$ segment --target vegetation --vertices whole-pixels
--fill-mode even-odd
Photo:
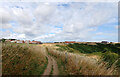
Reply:
[[[44,53],[40,51],[40,48],[36,46],[23,45],[19,44],[3,43],[2,46],[2,74],[5,75],[41,75],[44,71],[44,70],[47,66],[47,60],[45,56],[43,55]]]
[[[107,52],[109,51],[105,52],[102,56],[103,60],[109,63],[110,67],[113,63],[115,63],[116,60],[117,62],[119,55],[118,54],[111,52]]]
[[[119,66],[120,63],[118,59],[119,59],[120,55],[120,44],[103,44],[97,43],[97,45],[93,45],[81,44],[76,43],[74,44],[69,44],[65,46],[56,45],[60,47],[59,50],[61,49],[62,50],[67,50],[69,53],[69,49],[72,49],[70,48],[74,49],[73,52],[75,52],[75,50],[79,52],[80,53],[82,53],[90,55],[91,54],[100,56],[103,60],[104,61],[108,62],[108,66],[111,66],[114,62],[118,60],[118,62],[116,62],[116,63],[119,68],[120,64]],[[68,48],[65,48],[66,47]]]
[[[59,47],[61,47],[56,50],[62,51],[66,51],[67,50],[69,52],[74,52],[74,49],[69,47],[66,45],[55,45]]]
[[[80,44],[74,43],[76,44],[68,44],[68,47],[72,48],[79,51],[79,52],[83,53],[87,53],[100,52],[105,53],[103,52],[110,51],[116,53],[120,55],[120,50],[119,46],[120,48],[120,44],[103,44],[97,43],[97,45],[90,45],[84,44]]]
[[[52,64],[51,72],[50,73],[50,77],[53,73],[53,66]]]
[[[90,58],[86,56],[81,55],[67,52],[61,52],[57,50],[55,52],[55,49],[51,47],[50,48],[49,46],[48,51],[50,55],[55,57],[57,61],[59,70],[60,71],[60,75],[116,75],[118,73],[117,70],[113,64],[111,68],[110,66],[108,69],[107,64],[108,63],[102,62],[104,61],[100,62],[99,62],[92,58]]]
[[[47,51],[49,55],[53,56],[57,62],[60,76],[61,75],[118,75],[120,72],[120,50],[120,44],[99,44],[95,45],[79,44],[70,44],[66,45],[56,45],[57,47],[51,45],[46,47],[46,51]],[[3,43],[2,48],[2,65],[3,63],[2,70],[3,75],[39,75],[43,74],[44,71],[47,66],[48,62],[46,57],[44,56],[45,52],[43,52],[44,50],[41,52],[42,48],[32,44],[33,45],[25,44],[6,43]],[[50,75],[52,75],[54,68],[53,70],[53,65],[51,69]],[[95,58],[94,59],[94,56],[98,56],[100,57],[99,60]],[[93,57],[89,57],[92,55]]]
[[[6,39],[3,38],[1,39],[0,40],[1,41],[4,43]]]

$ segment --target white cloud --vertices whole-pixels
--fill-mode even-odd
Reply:
[[[95,36],[92,36],[96,34],[99,35],[103,33],[95,33],[91,35],[91,32],[93,32],[97,30],[98,26],[99,26],[106,23],[116,22],[117,7],[117,3],[101,3],[97,2],[89,3],[90,2],[82,3],[34,3],[30,2],[32,3],[17,3],[19,4],[11,3],[5,3],[4,8],[2,8],[2,12],[0,12],[6,15],[1,15],[3,18],[4,23],[7,24],[5,27],[4,25],[4,29],[11,28],[12,26],[12,30],[17,34],[10,34],[13,35],[9,37],[11,37],[14,36],[20,39],[21,38],[34,39],[38,39],[42,40],[47,41],[52,39],[53,41],[56,40],[87,40],[92,39],[90,38]],[[10,25],[11,21],[13,21],[15,22],[14,26],[12,25],[13,26],[8,25],[9,23]],[[9,10],[6,10],[7,9]],[[54,34],[51,34],[52,33]]]
[[[97,32],[99,33],[96,33],[96,35],[103,35],[105,33],[101,32]]]
[[[0,17],[2,20],[1,24],[2,22],[4,24],[8,23],[13,19],[12,14],[10,14],[8,10],[5,8],[0,8]]]
[[[12,25],[10,24],[0,24],[2,26],[0,28],[3,29],[8,29],[12,28]]]
[[[115,28],[116,29],[120,29],[120,25],[116,25]]]
[[[1,30],[0,34],[1,32],[2,34],[0,37],[0,38],[12,39],[12,38],[15,39],[25,39],[26,38],[25,34],[21,34],[13,33],[9,31],[2,32]],[[1,37],[1,36],[2,36],[3,37]]]
[[[21,39],[25,38],[25,34],[21,34],[16,37],[20,39]]]
[[[46,2],[44,3],[48,2],[46,3],[51,2],[118,2],[120,0],[34,0],[36,1],[30,0],[5,0],[1,2]]]
[[[47,35],[43,35],[36,38],[35,39],[35,40],[48,38],[56,35],[54,34],[49,34]]]

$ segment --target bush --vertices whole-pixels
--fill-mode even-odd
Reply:
[[[118,60],[119,55],[115,53],[108,51],[106,52],[102,55],[103,60],[107,62],[108,62],[109,66],[111,66],[114,62]]]
[[[2,38],[1,41],[4,43],[6,39]]]
[[[116,65],[120,68],[120,59],[119,59]]]

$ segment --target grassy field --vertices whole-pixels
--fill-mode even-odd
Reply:
[[[44,55],[43,56],[44,52],[42,52],[40,47],[38,47],[35,45],[21,44],[7,43],[3,43],[2,46],[2,74],[5,75],[39,75],[43,74],[44,71],[47,66],[47,59]]]
[[[120,66],[120,62],[119,64],[120,60],[119,57],[120,59],[120,44],[100,44],[94,45],[80,44],[76,44],[78,43],[74,44],[62,45],[55,45],[59,47],[61,47],[56,50],[62,51],[66,51],[72,53],[76,53],[76,52],[81,54],[82,53],[88,56],[92,56],[93,55],[94,56],[95,55],[107,62],[108,62],[110,66],[116,61],[118,60],[117,65],[119,68]]]
[[[107,52],[94,52],[94,51],[89,53],[88,51],[95,50],[90,46],[89,48],[86,44],[82,46],[84,48],[82,48],[78,46],[78,49],[76,45],[76,48],[71,47],[68,45],[55,45],[60,48],[55,49],[57,48],[49,47],[48,50],[49,54],[55,57],[57,61],[59,70],[60,71],[59,73],[63,75],[117,75],[119,74],[119,70],[117,65],[116,67],[116,60],[119,65],[119,62],[117,60],[119,58],[119,54],[115,52],[109,51],[111,52],[105,51]],[[98,56],[100,57],[99,60],[97,60],[94,58],[90,57],[90,55],[94,56]],[[81,52],[80,49],[84,50],[84,52]],[[113,63],[110,65],[109,61]],[[115,50],[115,49],[111,49],[111,50]],[[102,49],[97,49],[100,50]],[[103,58],[104,56],[104,60]],[[117,50],[117,47],[116,49]]]
[[[48,62],[48,59],[43,55],[45,54],[45,50],[48,51],[48,53],[49,55],[54,57],[54,58],[57,62],[59,71],[59,75],[118,75],[120,72],[120,68],[119,70],[120,64],[120,44],[112,45],[107,44],[109,45],[100,44],[94,45],[80,44],[56,45],[44,45],[38,46],[34,44],[23,44],[7,43],[3,43],[2,46],[2,74],[5,75],[39,75],[43,74],[44,71],[47,66]],[[52,69],[50,74],[54,73],[53,72],[53,65],[51,69]],[[45,49],[44,51],[42,47],[43,46],[47,48]]]

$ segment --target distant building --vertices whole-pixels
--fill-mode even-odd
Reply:
[[[30,40],[26,40],[26,41],[24,42],[28,44],[32,42]]]
[[[34,44],[37,44],[37,41],[33,41],[30,43]]]
[[[16,43],[25,43],[24,40],[17,40]]]
[[[65,44],[73,44],[77,42],[74,41],[65,41]]]
[[[36,41],[32,40],[34,41],[29,41],[29,44],[42,44],[41,41]]]
[[[16,43],[16,39],[6,39],[5,42],[7,42]]]
[[[7,40],[14,41],[18,39],[16,39],[9,39]]]
[[[37,41],[37,44],[42,44],[42,42],[41,41]]]
[[[110,44],[115,44],[112,42],[110,42]]]
[[[12,43],[16,43],[16,41],[14,39],[13,41],[9,41]]]
[[[42,42],[40,41],[36,41],[32,40],[34,41],[27,40],[23,41],[25,40],[21,40],[11,39],[6,39],[5,42],[17,43],[21,43],[34,44],[42,44]]]
[[[7,39],[6,38],[5,42],[11,42],[11,40]]]
[[[100,43],[104,44],[108,44],[110,42],[106,41],[103,41]]]

